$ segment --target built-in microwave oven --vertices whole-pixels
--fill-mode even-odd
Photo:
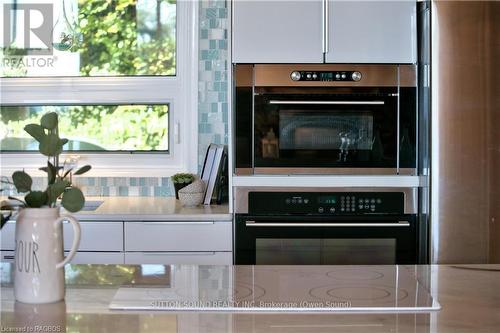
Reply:
[[[284,65],[266,64],[239,64],[234,66],[235,175],[250,174],[401,174],[416,175],[417,138],[416,69],[414,65],[372,65],[288,64]]]

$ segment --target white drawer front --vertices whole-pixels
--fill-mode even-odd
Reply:
[[[14,262],[14,257],[15,251],[0,251],[0,258],[1,262]]]
[[[123,222],[97,222],[89,221],[87,222],[80,222],[81,230],[81,241],[78,250],[81,251],[123,251]],[[64,250],[70,250],[73,240],[73,229],[71,225],[67,223],[63,223],[64,243]]]
[[[157,253],[135,252],[133,253],[125,253],[125,264],[188,264],[211,265],[232,265],[232,252],[177,252]]]
[[[229,222],[125,222],[125,251],[212,251],[232,251],[232,224]]]
[[[104,252],[77,252],[77,253],[70,263],[73,264],[124,264],[124,253],[120,253],[112,252],[108,253]],[[2,262],[14,262],[15,251],[0,251],[0,258]],[[67,256],[69,252],[65,252],[65,256]]]
[[[97,222],[89,221],[87,222],[80,222],[81,230],[81,240],[78,250],[83,251],[123,251],[123,222]],[[1,229],[1,250],[15,250],[15,222],[9,222]],[[70,250],[73,240],[73,229],[69,223],[63,223],[64,245],[64,250]]]
[[[1,238],[1,242],[0,249],[3,250],[15,250],[15,222],[7,222],[1,230],[0,232]]]
[[[77,252],[77,253],[70,263],[73,264],[124,264],[124,253],[109,252],[111,253],[103,252]],[[69,253],[65,252],[65,256]]]

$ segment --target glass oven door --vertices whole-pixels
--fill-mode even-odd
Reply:
[[[333,265],[340,264],[345,265],[356,264],[361,265],[384,264],[417,264],[417,234],[414,214],[395,217],[341,217],[331,218],[327,220],[310,217],[265,217],[237,216],[236,223],[235,256],[235,264],[298,265]]]
[[[287,88],[260,88],[255,97],[254,132],[254,164],[256,172],[272,172],[271,168],[286,173],[287,168],[293,173],[299,173],[302,168],[317,171],[321,169],[330,172],[358,169],[397,168],[398,117],[397,108],[397,96],[395,88],[303,88],[299,90]]]

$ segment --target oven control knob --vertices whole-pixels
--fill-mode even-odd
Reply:
[[[318,210],[319,213],[323,213],[324,212],[324,208],[323,207],[319,207]]]
[[[300,72],[296,71],[293,71],[290,76],[293,81],[299,81],[301,79],[301,75]]]
[[[360,81],[362,77],[362,76],[361,72],[357,71],[356,71],[352,73],[351,77],[353,81]]]

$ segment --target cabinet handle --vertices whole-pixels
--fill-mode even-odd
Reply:
[[[206,256],[214,255],[217,253],[215,252],[207,252],[203,251],[205,252],[143,252],[142,254],[146,256],[161,256],[170,255],[179,256],[198,255],[208,255]]]
[[[322,27],[321,25],[322,31],[322,53],[324,54],[326,53],[325,34],[325,26],[326,22],[325,11],[325,4],[326,0],[323,0],[322,3]]]
[[[409,227],[410,223],[406,221],[400,221],[396,223],[306,223],[290,223],[270,222],[266,222],[246,221],[245,225],[248,227]]]
[[[383,105],[386,103],[383,101],[329,101],[313,100],[309,101],[305,100],[270,100],[268,103],[272,105],[329,105]]]
[[[152,221],[150,222],[143,222],[141,223],[145,225],[156,226],[175,225],[212,225],[216,222],[212,221],[181,221],[165,222],[167,221],[157,222]]]
[[[14,255],[5,255],[4,254],[3,259],[10,260],[14,260]]]
[[[328,53],[329,51],[329,1],[331,0],[324,0],[324,25],[323,30],[324,28],[324,53]]]

